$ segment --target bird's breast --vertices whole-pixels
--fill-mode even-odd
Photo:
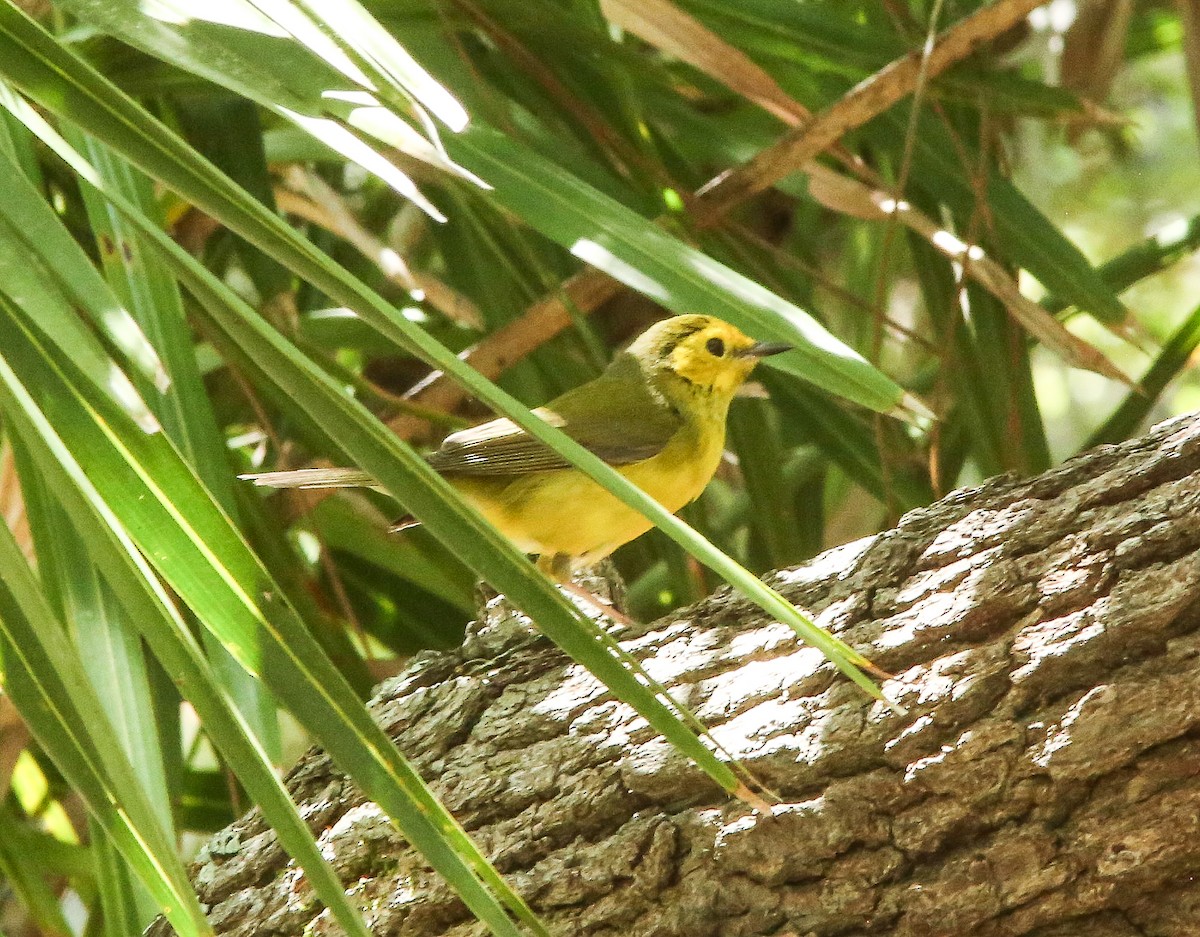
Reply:
[[[660,453],[649,459],[619,468],[622,474],[670,511],[675,512],[698,497],[713,476],[719,464],[724,446],[724,425],[719,423],[713,427],[687,428],[680,430]]]
[[[451,483],[523,551],[545,555],[563,554],[592,563],[651,528],[651,522],[574,468],[533,473],[513,478],[457,478]],[[700,495],[719,465],[724,443],[724,424],[681,429],[658,454],[642,461],[617,467],[617,471],[673,513]]]

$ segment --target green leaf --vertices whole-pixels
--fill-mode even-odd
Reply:
[[[72,931],[65,918],[57,896],[48,883],[36,850],[31,849],[33,836],[25,821],[19,818],[6,805],[0,804],[0,878],[16,895],[26,910],[39,935],[46,937],[70,937]]]
[[[1120,293],[1142,279],[1164,270],[1200,247],[1200,215],[1185,220],[1181,219],[1170,223],[1153,235],[1097,268],[1098,273],[1115,293]],[[1042,306],[1049,311],[1057,313],[1065,310],[1072,305],[1072,301],[1055,293],[1043,299]]]
[[[372,78],[357,79],[360,84],[370,85],[371,79],[387,81],[411,97],[455,132],[461,131],[468,123],[468,116],[460,103],[443,87],[355,0],[300,0],[294,5],[284,0],[250,0],[265,11],[292,8],[305,10],[324,30],[317,35],[328,36],[354,54],[358,62],[367,67]],[[334,58],[326,53],[321,56],[332,64]],[[315,52],[318,46],[306,43]]]
[[[134,45],[161,53],[165,61],[179,65],[220,85],[232,80],[257,89],[256,100],[271,111],[292,122],[347,159],[357,163],[435,218],[445,220],[437,208],[427,201],[407,175],[340,124],[322,114],[325,106],[362,92],[361,88],[330,69],[319,67],[283,30],[248,3],[222,4],[217,13],[210,4],[177,0],[179,9],[161,17],[136,0],[65,0],[62,5],[83,20],[93,23]]]
[[[752,600],[826,654],[846,675],[876,697],[880,692],[858,669],[866,660],[820,627],[588,451],[480,376],[378,296],[331,261],[255,201],[231,185],[229,181],[83,63],[55,45],[19,14],[8,16],[0,9],[0,67],[46,104],[81,124],[151,174],[167,183],[374,325],[378,330],[461,382],[477,397],[517,423],[648,518]],[[455,521],[468,517],[479,527],[471,512],[463,515],[451,487],[376,424],[369,431],[393,449],[393,457],[381,459],[379,449],[359,455],[342,441],[343,448],[438,536],[460,548],[465,541]],[[508,585],[498,577],[499,565],[487,561],[513,556],[510,546],[485,524],[493,550],[470,563],[542,625],[572,655],[534,609],[553,595],[573,621],[588,628],[548,585],[521,573]],[[221,286],[181,255],[170,254],[182,265],[178,272],[212,315],[226,309]],[[687,752],[715,778],[727,771],[687,732]],[[342,429],[346,417],[330,415],[320,421],[330,434]],[[666,734],[664,727],[683,728],[663,714],[649,721]],[[90,169],[73,162],[73,168],[92,184]],[[395,459],[402,458],[416,477],[398,469]],[[36,116],[20,112],[27,125],[38,124]],[[844,347],[823,332],[815,339]],[[248,337],[230,343],[244,351]],[[590,654],[590,639],[575,645]],[[628,692],[641,694],[640,685],[633,681]],[[290,361],[285,352],[278,365],[283,368]],[[36,133],[49,143],[46,128]],[[545,614],[558,618],[548,605]],[[452,503],[453,514],[442,513]]]
[[[477,121],[461,133],[447,137],[444,145],[452,157],[495,189],[490,197],[575,255],[677,312],[702,311],[725,318],[760,338],[793,342],[798,348],[787,360],[770,363],[882,413],[901,407],[904,394],[900,388],[794,305],[683,243],[548,160]],[[217,53],[212,40],[190,49],[182,34],[166,36],[161,26],[129,0],[98,10],[93,0],[69,0],[78,13],[155,54],[203,74],[270,107],[269,87],[285,82],[285,60],[272,59],[266,49],[252,62],[242,59],[222,76],[211,75],[211,65],[198,61],[201,48]],[[162,162],[143,145],[125,155],[209,211],[209,194],[184,181],[178,171],[162,176]],[[258,234],[225,213],[216,215],[268,253]],[[345,294],[331,289],[296,264],[275,256],[335,298]],[[76,90],[95,93],[103,78],[76,75]],[[220,53],[225,59],[237,54],[237,49],[221,46]],[[308,112],[318,106],[320,98],[309,98]],[[38,49],[43,57],[54,57],[52,48]],[[258,217],[252,226],[261,231],[264,218]],[[442,366],[450,375],[463,370]],[[270,81],[255,77],[270,73]]]
[[[264,152],[260,109],[247,99],[218,94],[178,97],[175,101],[174,111],[186,137],[199,151],[271,210],[276,209],[272,188],[272,180]],[[290,272],[257,250],[240,243],[237,248],[238,255],[257,291],[261,305],[266,305],[293,286]],[[100,171],[104,173],[104,163],[98,160],[99,153],[79,146],[75,140],[76,147],[86,153]],[[135,201],[150,218],[157,216],[143,196]],[[145,179],[138,183],[148,194],[152,191]]]
[[[885,472],[871,427],[863,420],[854,418],[821,400],[818,391],[801,382],[770,377],[766,382],[774,397],[789,402],[781,411],[781,419],[795,428],[804,440],[814,443],[855,482],[883,503],[893,500],[903,510],[927,504],[934,499],[927,480],[903,471]]]
[[[105,937],[121,937],[142,932],[149,922],[140,911],[135,882],[130,877],[128,867],[122,863],[120,855],[114,848],[101,827],[93,822],[91,826],[91,847],[96,867]]]
[[[97,241],[107,280],[152,343],[169,380],[164,387],[143,387],[143,392],[162,424],[165,432],[231,518],[238,518],[227,450],[202,382],[178,287],[155,253],[147,250],[138,234],[99,194],[85,185],[81,193]],[[281,746],[274,702],[259,683],[250,678],[215,640],[206,636],[206,647],[215,669],[269,753],[277,759]],[[86,149],[99,174],[150,218],[161,218],[150,181],[98,142],[76,134],[76,141]],[[53,333],[46,336],[58,343]]]
[[[52,611],[7,526],[0,523],[0,622],[7,688],[32,733],[74,787],[181,936],[211,934],[175,852],[174,845],[146,799],[135,772],[119,748],[107,743],[114,731],[64,629]],[[20,387],[6,361],[0,359],[0,405],[9,419],[13,419],[12,396]]]
[[[365,510],[362,505],[337,497],[326,499],[312,511],[312,519],[328,549],[346,552],[393,573],[400,579],[429,592],[468,614],[476,610],[473,579],[452,553],[441,548],[437,542],[425,537],[419,547],[409,538],[398,538],[390,534],[378,518],[364,517]],[[464,575],[454,576],[460,570]]]
[[[106,582],[102,579],[57,500],[51,497],[20,439],[11,439],[24,505],[36,552],[42,584],[57,614],[67,623],[82,663],[112,725],[114,736],[141,782],[143,792],[167,835],[174,836],[171,804],[141,640]],[[130,875],[132,869],[121,861],[104,828],[92,819],[93,842],[98,844],[97,876],[107,919],[127,922],[129,933],[145,928],[157,912],[149,892]]]
[[[1032,385],[1027,338],[998,300],[975,285],[970,283],[967,287],[971,313],[970,356],[978,364],[979,373],[967,379],[978,381],[977,387],[986,391],[974,394],[988,411],[994,438],[1000,441],[1002,463],[999,470],[1014,470],[1028,476],[1049,469],[1050,458],[1041,417]]]
[[[180,828],[195,832],[215,833],[236,820],[229,795],[229,779],[224,771],[214,771],[186,770],[182,778],[180,801],[178,807]]]
[[[764,401],[749,400],[734,404],[729,416],[729,439],[738,456],[738,466],[744,478],[750,505],[782,505],[788,503],[791,491],[784,475],[785,454],[783,444],[769,408]],[[804,553],[799,529],[791,513],[780,510],[756,512],[747,511],[750,523],[760,532],[766,550],[758,567],[765,569],[776,569],[793,565],[803,558]]]
[[[1136,389],[1129,392],[1123,401],[1101,426],[1094,431],[1082,448],[1087,449],[1100,444],[1120,442],[1130,438],[1152,409],[1169,383],[1179,375],[1191,362],[1195,351],[1200,345],[1200,307],[1196,307],[1184,320],[1172,334],[1138,383]]]
[[[280,841],[305,870],[316,892],[348,932],[364,937],[368,934],[345,896],[339,882],[321,856],[309,830],[274,773],[270,762],[226,693],[217,683],[195,640],[147,562],[91,481],[94,477],[110,484],[109,496],[127,510],[136,509],[137,487],[149,482],[124,462],[115,478],[103,457],[113,453],[113,439],[105,434],[113,425],[98,417],[88,404],[104,398],[80,396],[81,374],[74,372],[75,383],[68,383],[51,358],[34,341],[18,315],[0,306],[9,341],[0,352],[0,408],[52,488],[106,581],[155,654],[188,696],[209,733],[279,834]],[[161,435],[147,436],[126,420],[129,437],[174,454]],[[51,421],[33,399],[14,367],[21,370],[56,416]],[[85,472],[64,441],[64,436],[84,451],[89,470]],[[148,552],[162,561],[165,548],[156,543]],[[124,415],[113,406],[107,416],[120,422]],[[112,729],[93,737],[108,738]],[[175,455],[179,470],[187,471]]]
[[[151,428],[156,422],[125,373],[114,368],[96,337],[80,323],[72,305],[86,309],[93,320],[129,359],[151,385],[163,389],[169,381],[154,349],[135,320],[122,305],[16,163],[0,149],[0,174],[7,182],[0,190],[5,222],[0,220],[0,285],[14,303],[29,311],[41,330],[70,345],[73,354],[100,390],[121,404],[143,425]],[[11,100],[11,91],[0,86],[0,104]]]

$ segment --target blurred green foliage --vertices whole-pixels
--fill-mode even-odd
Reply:
[[[280,27],[327,16],[327,4],[176,1],[173,16],[139,2],[64,0],[38,12],[44,38],[0,0],[0,164],[11,179],[0,206],[0,429],[5,434],[0,496],[14,532],[1,553],[20,574],[0,605],[24,631],[3,632],[4,692],[23,710],[47,686],[98,694],[128,758],[81,783],[72,771],[98,757],[74,734],[96,711],[27,720],[38,736],[7,776],[0,842],[54,841],[35,862],[0,846],[0,871],[33,933],[115,933],[144,922],[181,872],[167,867],[155,892],[103,804],[127,768],[139,770],[138,817],[170,845],[179,834],[213,831],[247,804],[273,797],[266,775],[233,776],[228,745],[262,743],[262,765],[285,764],[341,714],[361,731],[361,770],[370,774],[370,728],[349,704],[420,649],[455,647],[476,608],[480,547],[420,529],[396,538],[386,528],[402,507],[373,489],[311,497],[254,491],[235,474],[345,461],[352,442],[371,450],[370,414],[421,448],[491,411],[445,378],[431,382],[428,347],[444,345],[530,408],[598,374],[616,349],[670,307],[691,301],[772,330],[805,328],[800,309],[877,370],[815,351],[805,367],[769,368],[730,414],[727,457],[711,487],[682,517],[727,555],[755,573],[799,563],[824,549],[886,528],[903,512],[999,472],[1037,473],[1091,444],[1130,438],[1153,421],[1200,406],[1200,383],[1190,365],[1200,336],[1200,188],[1197,184],[1197,82],[1184,67],[1188,36],[1170,3],[1136,2],[1128,21],[1088,19],[1104,4],[1054,2],[845,134],[814,177],[799,166],[718,216],[697,195],[936,32],[989,6],[970,0],[676,0],[374,0],[365,5],[383,31],[343,10],[314,32]],[[32,63],[63,63],[77,55],[96,69],[96,101],[120,104],[123,91],[231,178],[187,199],[129,167],[158,157],[150,136],[126,150]],[[53,153],[21,97],[28,97],[154,229],[168,232],[225,289],[276,331],[239,345],[192,281]],[[708,593],[721,581],[658,529],[616,553],[633,617],[653,618]],[[87,529],[122,497],[115,473],[122,452],[146,502],[180,524],[149,525],[127,554]],[[279,739],[269,650],[292,646],[311,686],[331,685],[328,710],[292,702]],[[1043,310],[1036,337],[974,255],[950,256],[953,244],[975,248]],[[263,208],[287,220],[305,245],[243,235]],[[333,282],[399,310],[393,328],[350,310]],[[463,882],[509,901],[453,833],[441,829],[464,864]],[[884,415],[897,384],[939,416],[907,423]],[[1112,59],[1076,55],[1084,24],[1106,34]],[[1127,374],[1141,390],[1078,366],[1088,350]],[[51,472],[55,431],[84,465]],[[157,418],[169,440],[134,444],[133,426]],[[881,209],[873,191],[927,220],[926,229]],[[164,658],[193,653],[195,691]],[[276,614],[287,622],[277,645],[254,643]],[[402,763],[386,761],[387,782],[411,795]],[[146,523],[138,505],[119,505],[120,524]],[[92,825],[62,807],[79,798],[94,811]],[[157,644],[142,630],[140,614],[162,618]],[[204,692],[227,723],[198,717]],[[820,180],[831,172],[854,186],[836,192]],[[86,911],[64,919],[68,889]],[[18,632],[37,652],[14,654]],[[463,132],[451,97],[470,115]],[[209,634],[227,611],[229,632]]]

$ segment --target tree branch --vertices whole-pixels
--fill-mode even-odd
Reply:
[[[805,566],[773,575],[774,585],[896,676],[888,688],[910,711],[901,717],[867,699],[794,635],[727,591],[661,621],[623,634],[622,643],[711,726],[718,738],[786,801],[767,819],[727,799],[637,717],[545,640],[516,625],[481,629],[456,653],[426,654],[378,691],[373,711],[434,788],[556,934],[740,937],[789,934],[978,937],[1192,937],[1200,913],[1200,415],[1164,423],[1144,439],[1092,451],[1032,480],[1002,477],[906,515],[895,529],[830,551]],[[291,772],[287,783],[378,936],[482,935],[452,893],[319,751],[313,751]],[[196,886],[224,937],[322,932],[310,891],[254,812],[217,836],[193,869]]]

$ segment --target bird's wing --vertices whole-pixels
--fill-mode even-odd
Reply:
[[[662,450],[682,424],[681,419],[659,395],[641,383],[601,378],[568,393],[535,412],[611,465],[624,465],[650,458]],[[429,465],[444,474],[484,476],[523,474],[567,467],[571,464],[508,419],[499,419],[449,435],[440,449],[428,456]]]

